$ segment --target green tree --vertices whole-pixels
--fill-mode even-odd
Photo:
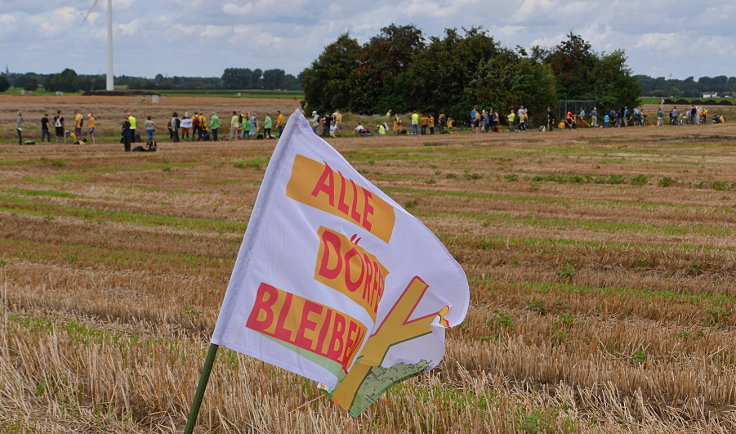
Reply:
[[[263,72],[260,68],[257,68],[252,71],[250,84],[250,88],[256,89],[260,89],[263,88],[263,84],[262,80]]]
[[[632,107],[638,105],[641,88],[627,66],[625,52],[619,49],[609,54],[599,55],[592,50],[591,45],[580,36],[570,33],[567,38],[546,55],[544,62],[551,70],[555,78],[558,99],[586,99],[596,101],[600,113],[615,108],[626,106]]]
[[[422,111],[435,113],[445,111],[454,117],[464,119],[466,110],[463,101],[465,89],[477,75],[480,65],[495,56],[499,50],[497,43],[482,28],[464,29],[463,36],[455,29],[446,29],[444,38],[432,37],[426,49],[416,54],[407,72],[414,108]]]
[[[263,89],[283,89],[283,82],[285,74],[285,71],[281,69],[272,69],[263,71]]]
[[[33,78],[29,78],[25,83],[23,87],[26,91],[30,91],[31,92],[37,90],[39,84],[37,80]]]
[[[353,88],[354,95],[351,110],[363,113],[385,112],[390,109],[401,112],[411,109],[402,100],[409,96],[403,84],[406,80],[400,78],[407,70],[415,54],[419,53],[425,47],[423,33],[413,25],[397,26],[393,24],[381,29],[381,33],[366,43],[358,57],[358,64],[355,70]]]
[[[337,108],[343,109],[351,107],[353,76],[353,72],[357,66],[357,61],[361,48],[357,41],[345,32],[334,42],[326,46],[318,58],[302,73],[306,108],[323,112]]]
[[[48,90],[55,91],[74,92],[80,89],[79,86],[77,73],[73,69],[67,68],[58,74],[52,74],[48,76],[45,86]]]
[[[8,79],[5,75],[0,75],[0,92],[6,92],[10,87],[10,83]]]
[[[512,110],[516,110],[522,105],[528,109],[530,116],[530,124],[543,124],[545,120],[547,107],[556,106],[556,98],[555,81],[551,69],[543,64],[540,58],[533,56],[525,56],[526,51],[520,49],[518,53],[502,48],[497,55],[482,63],[475,78],[471,81],[465,91],[465,107],[471,107],[475,105],[482,109],[492,108],[499,113],[499,118],[503,124],[507,114]]]
[[[592,46],[581,37],[570,32],[567,36],[567,40],[562,41],[546,58],[545,62],[551,69],[556,79],[558,96],[560,100],[569,99],[588,99],[589,84],[593,78],[592,72],[597,60],[596,55],[592,50]]]
[[[604,111],[625,106],[632,107],[639,105],[639,97],[641,93],[641,88],[638,84],[636,78],[631,75],[630,70],[626,65],[626,57],[623,50],[617,50],[612,53],[598,58],[595,66],[592,71],[593,79],[586,99],[594,99],[599,106]]]
[[[252,71],[247,68],[226,68],[221,77],[223,85],[226,89],[244,89],[251,88]]]

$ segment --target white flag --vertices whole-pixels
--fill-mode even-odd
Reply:
[[[469,290],[465,273],[439,240],[419,221],[357,172],[337,151],[313,132],[301,111],[297,110],[290,118],[268,165],[213,333],[212,343],[249,355],[316,381],[339,404],[356,416],[393,384],[433,368],[441,361],[444,351],[444,329],[458,324],[465,318],[469,301]]]

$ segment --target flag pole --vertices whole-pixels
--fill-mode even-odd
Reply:
[[[203,397],[209,378],[210,374],[216,355],[219,346],[211,343],[209,348],[204,366],[202,370],[199,382],[189,414],[186,426],[183,434],[192,434],[197,420],[198,414]]]

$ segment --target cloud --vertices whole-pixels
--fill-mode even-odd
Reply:
[[[158,72],[170,75],[219,76],[226,67],[235,66],[266,69],[277,68],[296,74],[309,65],[329,43],[346,31],[363,43],[389,24],[414,24],[428,36],[444,34],[444,28],[482,26],[501,44],[508,47],[555,46],[571,31],[584,37],[599,52],[625,48],[633,73],[687,76],[733,74],[736,62],[730,52],[736,41],[731,22],[736,13],[736,3],[731,0],[711,0],[706,3],[659,0],[636,2],[621,0],[518,0],[514,2],[485,2],[481,0],[460,0],[450,3],[439,0],[358,0],[348,3],[331,0],[283,0],[277,3],[265,0],[157,0],[113,0],[115,31],[115,69],[118,74],[154,76]],[[12,71],[58,72],[69,66],[82,73],[96,73],[104,70],[106,18],[106,1],[100,1],[86,23],[81,22],[94,0],[55,0],[50,8],[48,1],[26,0],[3,0],[0,4],[0,52],[17,54],[6,58]]]

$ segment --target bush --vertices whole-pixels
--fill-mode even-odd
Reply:
[[[639,175],[633,178],[632,177],[631,184],[634,185],[646,185],[648,182],[648,178],[644,175]]]
[[[665,177],[661,179],[660,178],[659,185],[661,187],[668,187],[674,184],[675,181],[671,178],[669,177]]]

